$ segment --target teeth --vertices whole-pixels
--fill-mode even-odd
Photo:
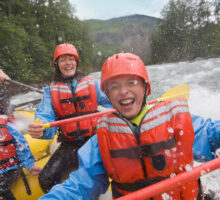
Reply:
[[[128,100],[123,100],[119,103],[123,104],[127,104],[132,103],[133,100],[131,99],[126,99]]]

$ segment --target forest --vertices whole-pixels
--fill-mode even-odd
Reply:
[[[171,62],[201,58],[216,57],[220,56],[220,0],[214,0],[207,1],[203,0],[171,0],[164,8],[162,12],[162,19],[152,19],[155,25],[153,29],[147,28],[147,24],[140,24],[138,20],[150,20],[144,16],[132,21],[132,17],[128,18],[131,22],[128,26],[133,27],[123,26],[124,30],[115,28],[111,23],[121,23],[121,19],[108,20],[108,27],[114,27],[114,34],[105,32],[105,40],[101,40],[96,29],[91,29],[98,21],[84,21],[77,18],[74,6],[67,0],[1,0],[0,5],[0,67],[13,79],[27,83],[36,83],[51,80],[53,72],[53,67],[52,63],[54,50],[57,45],[61,43],[70,43],[75,45],[78,51],[80,58],[79,68],[86,74],[100,70],[103,63],[108,56],[123,51],[130,51],[141,56],[146,64],[151,64]],[[111,37],[115,37],[115,33],[119,34],[117,40],[112,40]],[[109,46],[109,41],[112,42]]]

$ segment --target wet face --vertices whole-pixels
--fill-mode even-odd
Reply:
[[[106,92],[111,102],[115,109],[119,112],[125,117],[129,119],[130,119],[136,116],[139,112],[142,106],[144,97],[145,95],[145,86],[144,82],[140,77],[136,76],[126,75],[121,75],[123,76],[118,76],[111,79],[107,82],[106,87]]]
[[[70,55],[63,55],[59,57],[58,61],[58,65],[61,72],[65,77],[70,77],[74,76],[74,75],[76,71],[77,63],[74,56]]]

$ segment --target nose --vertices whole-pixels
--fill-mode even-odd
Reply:
[[[66,62],[66,64],[71,64],[71,60],[69,59],[67,59]]]
[[[120,93],[120,94],[124,96],[125,95],[127,94],[129,90],[128,91],[128,87],[124,86],[121,86]]]

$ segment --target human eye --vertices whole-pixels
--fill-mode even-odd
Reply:
[[[138,84],[138,80],[134,79],[132,79],[128,81],[128,85],[131,86],[136,86]]]
[[[108,88],[110,90],[117,90],[119,87],[120,86],[116,83],[112,83],[114,84],[110,84]]]
[[[66,59],[64,58],[59,58],[59,62],[62,62],[60,63],[65,62]]]
[[[71,61],[75,61],[75,60],[74,56],[72,56],[68,59]]]

